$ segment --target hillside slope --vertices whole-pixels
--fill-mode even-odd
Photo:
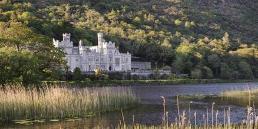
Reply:
[[[5,0],[0,2],[0,21],[8,23],[11,22],[20,22],[30,28],[34,32],[48,37],[49,39],[53,38],[62,39],[62,33],[72,33],[72,39],[76,44],[81,39],[87,45],[92,45],[97,44],[96,33],[101,32],[105,33],[106,39],[114,41],[119,49],[123,52],[129,51],[135,56],[141,57],[145,60],[149,61],[161,67],[165,65],[173,66],[175,72],[186,73],[200,77],[207,77],[207,73],[218,78],[223,71],[228,70],[227,78],[244,78],[244,74],[251,73],[258,76],[257,60],[258,56],[257,48],[258,44],[258,0],[240,0],[40,0]],[[249,74],[247,78],[254,77]]]
[[[30,1],[41,8],[48,8],[54,5],[70,4],[71,6],[75,5],[79,6],[86,5],[90,8],[93,9],[103,15],[104,14],[109,13],[112,9],[116,11],[125,11],[124,14],[128,15],[143,11],[148,13],[155,17],[155,20],[160,20],[160,25],[159,22],[153,24],[160,26],[155,29],[165,29],[170,32],[174,32],[183,28],[175,27],[174,20],[179,19],[183,21],[193,21],[196,23],[197,27],[192,30],[186,30],[194,33],[198,35],[201,34],[201,35],[210,36],[220,37],[226,32],[233,36],[232,39],[240,39],[246,42],[252,43],[258,41],[258,28],[258,1],[242,0],[159,0],[161,1],[153,0],[89,0],[76,0],[59,0],[51,1],[44,0],[46,1]],[[129,20],[124,22],[130,23],[131,18],[134,18],[129,16],[128,19],[120,19],[117,21],[125,20]],[[78,8],[73,8],[76,13],[82,7],[76,7]],[[73,19],[73,18],[69,20],[76,23],[78,19]]]

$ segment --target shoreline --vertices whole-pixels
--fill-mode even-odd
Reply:
[[[73,81],[45,81],[42,83],[51,84],[65,84],[78,86],[83,87],[100,87],[117,86],[139,86],[158,85],[171,85],[190,84],[205,84],[224,83],[241,83],[254,82],[258,82],[258,80],[257,79],[251,80],[232,80],[214,79],[175,79],[171,80],[104,80],[86,81],[78,81],[80,82]]]

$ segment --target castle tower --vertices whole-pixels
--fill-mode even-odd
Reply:
[[[63,36],[63,41],[67,41],[70,42],[71,34],[69,33],[64,33]]]
[[[78,45],[79,49],[79,53],[82,54],[84,50],[84,48],[82,40],[79,41],[79,47]]]
[[[98,36],[98,46],[103,46],[104,38],[103,37],[103,33],[99,33],[97,34]]]
[[[60,46],[65,47],[73,47],[73,42],[71,40],[71,34],[69,33],[64,33],[63,36],[63,40],[61,44],[63,44]]]
[[[98,36],[98,46],[100,50],[101,53],[103,53],[103,46],[104,42],[105,42],[103,37],[103,33],[99,33],[97,34]]]
[[[83,43],[81,39],[79,42],[79,47],[83,47]]]

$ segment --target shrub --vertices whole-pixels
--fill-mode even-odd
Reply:
[[[191,73],[191,77],[194,79],[198,79],[202,78],[202,71],[198,68],[196,68],[192,70]]]
[[[83,78],[83,76],[81,72],[80,68],[76,67],[74,70],[73,75],[73,80],[77,81],[81,81]]]
[[[130,79],[130,74],[125,72],[110,72],[109,74],[108,72],[109,79],[113,80],[117,80]]]

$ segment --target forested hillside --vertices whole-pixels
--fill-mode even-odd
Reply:
[[[23,52],[25,51],[34,55],[36,49],[40,50],[44,47],[46,51],[41,54],[35,59],[44,61],[47,59],[52,61],[51,65],[47,64],[43,66],[39,65],[41,69],[40,73],[53,73],[52,66],[58,66],[63,60],[53,60],[61,55],[51,44],[51,39],[54,38],[60,39],[62,34],[66,32],[72,34],[73,41],[78,42],[81,38],[85,45],[94,45],[97,43],[96,36],[96,32],[104,32],[107,39],[114,41],[121,51],[129,51],[135,56],[140,57],[161,67],[166,65],[171,66],[174,72],[188,74],[193,78],[223,78],[227,79],[250,78],[258,77],[258,2],[247,0],[39,0],[2,0],[0,3],[0,47],[1,58],[8,58],[1,53],[8,55],[8,50],[12,48],[12,51]],[[1,61],[0,65],[11,65],[8,61],[11,57],[5,62]],[[6,68],[0,68],[0,70],[6,72]],[[54,52],[54,54],[44,54]],[[44,78],[50,76],[48,74]],[[59,56],[52,56],[55,54]]]

